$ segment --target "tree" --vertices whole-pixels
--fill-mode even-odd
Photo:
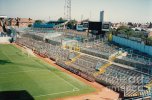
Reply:
[[[117,30],[128,29],[130,28],[126,26],[121,26],[117,28]]]
[[[117,35],[116,29],[110,29],[108,33],[110,34]]]
[[[127,36],[128,38],[134,35],[135,33],[136,32],[132,30],[128,30],[127,32]]]
[[[134,26],[132,22],[128,22],[128,26],[132,28]]]
[[[75,25],[76,27],[77,21],[75,19],[70,21],[69,21],[67,25],[67,27],[71,28],[69,29],[74,29]]]
[[[34,24],[35,23],[36,24],[40,24],[44,22],[41,20],[35,20]]]
[[[152,46],[152,36],[150,37],[148,37],[147,40],[147,44]]]
[[[32,27],[32,24],[29,24],[28,27]]]
[[[118,30],[117,32],[120,34],[126,34],[125,31],[126,30]]]
[[[65,20],[61,17],[57,20],[60,22],[64,22]]]
[[[117,29],[117,33],[123,34],[127,35],[128,38],[134,35],[135,34],[137,33],[132,29],[126,26],[121,26]]]
[[[140,30],[136,28],[135,31],[140,31]]]

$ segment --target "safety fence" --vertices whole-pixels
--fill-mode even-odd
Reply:
[[[141,51],[142,52],[146,53],[152,56],[152,46],[148,46],[144,44],[134,41],[124,38],[116,36],[113,35],[112,37],[112,41],[120,44],[134,49],[137,50]]]

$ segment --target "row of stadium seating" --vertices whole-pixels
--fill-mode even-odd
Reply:
[[[26,31],[30,32],[29,31],[37,33],[49,33],[55,31],[49,28],[31,28]]]
[[[84,54],[80,56],[76,61],[71,64],[70,65],[70,66],[75,68],[86,72],[92,75],[93,77],[93,75],[96,71],[96,67],[99,67],[108,62],[95,58],[91,57],[92,56],[84,55]]]
[[[96,80],[104,81],[108,84],[109,84],[113,87],[115,87],[119,89],[118,91],[120,91],[125,92],[125,96],[127,97],[136,96],[145,96],[149,94],[150,92],[149,90],[144,87],[147,83],[149,83],[152,78],[152,77],[149,76],[136,71],[135,71],[128,69],[115,65],[111,65],[111,66],[106,68],[106,71],[102,74],[101,74],[94,78],[98,79]],[[94,58],[90,56],[85,55],[81,55],[81,57],[71,64],[69,65],[74,68],[75,68],[92,75],[96,72],[95,67],[100,60],[101,63],[101,60]],[[135,89],[132,88],[137,87],[138,87],[141,86],[145,89],[140,92],[139,91],[137,88]],[[108,62],[104,62],[100,65],[103,65]],[[149,81],[145,81],[148,80],[144,78],[148,77],[149,79]],[[127,87],[127,91],[125,91],[126,89]]]
[[[19,40],[19,37],[16,41],[17,44],[25,46],[31,49],[36,53],[44,57],[46,57],[50,58],[54,60],[56,60],[57,64],[61,65],[64,68],[84,78],[90,81],[94,81],[94,78],[89,75],[89,74],[84,71],[78,70],[74,68],[70,67],[64,64],[66,63],[63,62],[67,62],[70,58],[69,55],[70,57],[71,52],[69,50],[63,49],[57,46],[54,46],[50,44],[42,42],[43,41],[38,41],[31,38],[23,37],[21,38]],[[77,53],[73,52],[72,53],[74,56],[72,58],[76,57],[75,56],[75,55],[79,55]]]
[[[29,48],[33,50],[37,53],[41,55],[46,56],[46,57],[54,59],[54,60],[59,59],[67,60],[70,58],[68,58],[71,52],[69,50],[65,50],[57,46],[54,46],[50,44],[42,42],[43,41],[38,41],[30,38],[24,37],[20,38],[19,40],[19,37],[16,41],[16,43],[18,43],[22,45],[24,45]]]
[[[88,42],[86,45],[85,43],[81,46],[86,48],[88,48],[86,49],[93,50],[95,52],[101,52],[109,54],[109,56],[114,53],[118,51],[116,48],[112,47],[107,44],[105,44],[98,42],[100,43]]]
[[[113,54],[115,52],[119,51],[121,49],[123,52],[127,52],[128,54],[126,57],[129,59],[135,59],[140,62],[145,61],[151,60],[152,63],[152,59],[149,59],[150,57],[144,54],[141,54],[141,51],[139,54],[137,51],[133,52],[135,51],[130,48],[125,47],[121,47],[111,44],[104,42],[100,42],[96,43],[92,42],[88,42],[87,45],[85,42],[82,46],[82,47],[89,48],[91,51],[91,49],[95,51],[107,53]]]
[[[119,46],[115,44],[108,43],[107,41],[102,41],[98,40],[100,41],[90,42],[82,43],[78,42],[80,43],[79,45],[81,46],[82,50],[85,49],[85,53],[87,53],[86,51],[90,52],[88,51],[95,52],[90,54],[95,55],[97,54],[106,56],[108,56],[103,58],[107,58],[114,53],[119,51],[120,49],[124,52],[127,52],[127,55],[121,58],[122,59],[126,61],[128,61],[146,65],[152,65],[152,57],[146,56],[148,55],[143,54],[140,52],[133,50],[130,48]],[[43,37],[40,39],[43,40],[43,38],[47,35],[49,30],[48,29],[34,28],[28,31],[28,33],[29,33],[39,37]],[[59,36],[61,37],[52,38],[51,40],[55,41],[60,42],[66,38],[66,36]],[[72,37],[75,35],[67,32],[67,36],[72,36]],[[60,31],[63,32],[63,30]],[[120,61],[119,63],[121,63]],[[126,64],[128,64],[127,62]]]
[[[134,85],[139,86],[141,85],[144,86],[151,81],[143,82],[141,79],[143,75],[145,77],[143,78],[149,77],[150,81],[152,79],[151,77],[145,74],[132,70],[121,67],[113,64],[108,67],[106,67],[105,72],[96,76],[92,76],[95,75],[93,74],[99,71],[95,70],[99,67],[103,66],[104,64],[108,63],[108,62],[95,57],[90,56],[85,54],[82,54],[78,57],[76,56],[80,55],[78,53],[74,52],[71,53],[69,50],[65,49],[63,49],[59,46],[55,46],[45,42],[36,40],[32,38],[26,37],[21,37],[23,38],[18,38],[16,41],[17,44],[23,45],[31,49],[38,54],[42,56],[50,58],[56,60],[57,63],[62,67],[88,80],[92,81],[96,79],[98,82],[98,80],[102,83],[106,83],[110,85],[118,88],[121,89],[122,92],[126,92],[125,95],[125,97],[139,96],[144,96],[148,94],[149,92],[149,90],[147,88],[143,91],[141,91],[145,93],[137,93],[139,92],[131,89],[127,89],[127,93],[125,90],[126,90],[126,86]],[[70,60],[75,57],[77,57],[73,62]],[[71,61],[71,63],[67,65],[66,62],[68,62]],[[73,55],[70,59],[71,54]],[[132,78],[133,76],[133,80]],[[125,79],[127,80],[124,80]],[[130,79],[132,80],[129,80]],[[130,82],[132,83],[129,83]]]
[[[80,45],[81,47],[80,51],[84,53],[89,54],[91,55],[100,57],[105,59],[109,59],[110,56],[115,53],[120,51],[125,54],[124,55],[115,59],[114,62],[120,63],[126,65],[130,66],[135,67],[135,69],[144,73],[147,73],[152,75],[152,68],[151,70],[152,62],[152,57],[149,56],[138,51],[133,50],[130,48],[120,46],[114,45],[116,44],[111,44],[107,42],[102,42],[104,41],[100,42],[100,41],[98,42],[92,42],[84,43]]]
[[[81,70],[80,70],[77,68],[69,66],[62,61],[60,60],[58,60],[57,63],[59,65],[65,69],[77,75],[78,75],[91,82],[94,82],[95,80],[95,78],[90,74],[85,71]]]
[[[100,80],[101,80],[112,86],[117,88],[122,91],[124,91],[126,97],[135,96],[146,96],[149,92],[150,94],[150,91],[144,87],[147,83],[149,83],[152,78],[152,77],[142,74],[138,72],[127,69],[119,66],[113,65],[112,65],[106,69],[105,73],[97,76],[97,79]],[[138,92],[142,92],[145,93],[143,92],[147,91],[144,95],[140,95],[143,93],[140,93]],[[142,89],[144,90],[139,91],[139,86],[141,90]],[[139,93],[139,94],[135,95],[133,94],[137,94],[135,93]]]

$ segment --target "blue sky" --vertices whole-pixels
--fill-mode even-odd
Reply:
[[[74,19],[81,20],[81,16],[83,16],[83,19],[89,18],[94,21],[98,21],[99,19],[99,12],[102,10],[106,11],[105,12],[104,19],[105,21],[120,22],[143,22],[141,23],[148,22],[152,21],[152,0],[72,0],[72,18]],[[50,19],[55,20],[59,18],[64,16],[64,1],[66,0],[0,0],[0,15],[6,15],[9,17],[20,17],[38,19],[42,19],[49,20],[49,15],[50,17]]]

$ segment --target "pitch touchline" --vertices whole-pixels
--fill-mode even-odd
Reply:
[[[0,73],[1,74],[6,74],[17,73],[28,72],[32,72],[36,71],[34,72],[39,71],[48,71],[46,70],[30,70],[28,71],[22,71],[12,72],[4,73]]]
[[[39,97],[51,95],[62,94],[66,93],[79,91],[79,88],[78,90],[76,89],[77,90],[73,89],[72,91],[67,91],[55,93],[48,94],[35,96],[33,97]]]

